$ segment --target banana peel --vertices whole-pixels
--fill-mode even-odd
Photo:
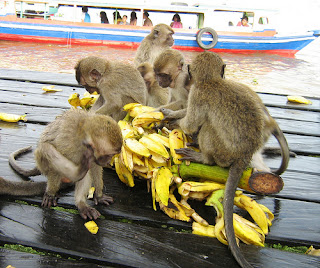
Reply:
[[[312,101],[309,100],[301,96],[297,96],[293,95],[291,96],[287,96],[288,103],[289,102],[291,102],[303,104],[312,104]]]
[[[178,202],[173,194],[169,194],[168,206],[166,206],[160,202],[159,203],[160,209],[166,213],[170,218],[188,222],[192,221],[191,220],[191,218],[187,216],[183,209],[181,204]]]
[[[90,233],[95,234],[97,233],[99,228],[95,222],[93,221],[89,221],[84,224],[87,229]]]
[[[0,119],[1,121],[10,122],[16,122],[20,121],[20,120],[25,122],[27,121],[26,116],[27,115],[20,115],[5,113],[0,113]]]
[[[268,234],[268,226],[269,226],[266,214],[256,201],[248,196],[241,194],[243,195],[238,196],[234,198],[234,204],[240,208],[241,208],[248,211],[248,212],[256,223],[260,227],[264,234]]]
[[[155,153],[160,155],[166,159],[169,159],[169,154],[165,147],[162,143],[156,142],[152,139],[149,138],[149,135],[145,135],[147,136],[143,136],[139,141],[141,143],[147,148],[151,151]]]
[[[138,116],[140,114],[146,112],[150,112],[155,110],[155,108],[147,106],[143,106],[142,104],[136,103],[128,103],[130,104],[126,104],[123,108],[124,111],[127,111],[130,116],[134,118]]]
[[[51,86],[44,86],[43,85],[42,90],[49,93],[50,92],[59,92],[63,90],[61,89],[54,89],[55,86],[53,85],[49,85]]]
[[[134,179],[132,174],[126,167],[122,161],[120,156],[122,155],[118,154],[114,159],[115,169],[118,176],[121,181],[130,187],[134,187]]]
[[[161,167],[160,169],[159,167],[157,174],[155,178],[155,189],[158,196],[161,202],[164,206],[168,206],[169,194],[169,189],[173,175],[169,169],[165,167]]]
[[[124,142],[125,147],[134,153],[136,153],[138,155],[146,157],[150,157],[151,154],[150,153],[148,149],[141,143],[137,140],[132,138],[127,138],[129,139],[125,139]]]
[[[180,164],[183,162],[179,160],[182,156],[182,155],[176,153],[175,150],[176,149],[186,148],[186,139],[187,141],[185,134],[179,129],[175,129],[171,131],[169,135],[169,142],[170,152],[173,159],[174,164]]]
[[[193,222],[192,225],[192,233],[198,235],[212,237],[216,238],[215,231],[215,226],[211,225],[207,226],[205,226],[197,222]]]
[[[195,192],[208,193],[212,192],[216,190],[223,189],[225,188],[225,185],[223,184],[212,182],[204,182],[186,181],[188,182],[184,182],[178,187],[178,191],[181,196],[189,196],[190,192]]]
[[[74,93],[70,95],[68,99],[69,104],[74,107],[76,108],[76,107],[80,106],[80,95],[78,93]]]
[[[132,125],[135,127],[149,127],[154,123],[160,122],[164,117],[162,113],[160,112],[156,112],[150,111],[152,112],[144,112],[137,115],[132,121]]]

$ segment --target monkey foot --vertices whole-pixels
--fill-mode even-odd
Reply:
[[[201,163],[202,161],[201,162],[202,157],[201,153],[195,151],[189,148],[183,148],[179,149],[175,149],[175,152],[178,154],[180,154],[184,156],[178,160],[184,161],[182,160],[189,160],[189,161]]]
[[[114,202],[113,198],[110,196],[104,194],[100,197],[97,197],[94,193],[94,199],[93,197],[95,205],[102,204],[107,206]]]
[[[89,218],[90,220],[94,219],[95,220],[101,215],[99,211],[98,212],[95,208],[88,206],[86,206],[82,208],[78,208],[79,212],[81,217],[86,220],[87,219]]]
[[[52,206],[57,206],[57,201],[58,197],[57,196],[53,196],[46,193],[45,193],[43,197],[42,203],[41,205],[42,207],[46,207],[50,208]]]

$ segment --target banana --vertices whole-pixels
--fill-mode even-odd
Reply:
[[[193,222],[192,225],[192,233],[195,234],[203,236],[213,237],[216,238],[215,231],[215,226],[210,225],[208,226],[204,226],[197,222]]]
[[[151,155],[151,159],[156,162],[160,164],[166,164],[168,160],[169,159],[165,158],[162,156],[152,151],[149,151]]]
[[[133,153],[130,151],[125,148],[127,147],[122,146],[121,153],[122,158],[125,165],[131,173],[133,170],[133,165],[134,167],[133,158]]]
[[[236,237],[237,237],[242,241],[247,244],[250,244],[259,246],[264,247],[265,236],[263,233],[256,225],[240,216],[239,215],[234,213],[233,215],[234,219],[233,221],[235,233]]]
[[[126,184],[130,187],[133,187],[134,185],[134,180],[133,176],[130,172],[126,167],[122,161],[121,159],[121,155],[119,155],[114,158],[116,172],[119,178],[122,182]]]
[[[239,196],[234,198],[234,204],[239,207],[243,209],[247,210],[253,219],[258,225],[260,227],[264,234],[268,234],[268,229],[269,223],[268,225],[267,217],[265,213],[256,201],[251,198],[243,194]]]
[[[312,104],[312,101],[309,100],[301,96],[287,96],[287,98],[288,102],[292,102],[304,104]]]
[[[43,90],[46,92],[58,92],[63,90],[61,89],[54,89],[55,86],[53,85],[49,85],[51,86],[43,86],[42,89]]]
[[[169,154],[165,147],[162,143],[156,142],[153,139],[149,138],[149,135],[145,135],[138,141],[141,143],[147,148],[150,150],[148,151],[156,152],[154,153],[158,154],[167,159],[169,159]]]
[[[182,208],[181,209],[181,204],[178,202],[173,194],[169,194],[169,197],[168,206],[166,206],[160,202],[159,203],[160,209],[164,211],[168,216],[174,219],[178,219],[178,220],[190,222],[191,220],[191,218],[187,216]]]
[[[27,115],[20,115],[4,113],[0,113],[0,120],[8,122],[17,122],[21,120],[26,122],[27,121],[26,116]]]
[[[134,118],[136,117],[140,114],[146,112],[150,112],[155,110],[155,108],[147,106],[144,106],[138,103],[129,103],[131,104],[126,104],[123,108],[123,110],[128,112],[130,116]]]
[[[132,158],[134,166],[144,166],[144,161],[142,161],[138,155],[134,153],[132,154]]]
[[[119,120],[121,121],[118,121],[118,124],[121,130],[123,139],[132,138],[134,138],[136,136],[136,132],[134,128],[131,126],[129,122],[123,120]]]
[[[78,93],[74,93],[70,95],[68,99],[69,104],[74,107],[76,107],[80,106],[80,95]]]
[[[145,112],[138,114],[132,121],[132,125],[135,127],[142,127],[146,128],[151,126],[150,125],[154,123],[159,122],[164,118],[163,114],[160,112]]]
[[[186,144],[186,137],[182,130],[178,129],[175,129],[171,131],[169,135],[169,142],[170,152],[173,159],[174,164],[180,164],[183,162],[179,160],[182,156],[176,153],[175,150],[176,149],[184,148]]]
[[[164,206],[168,206],[169,192],[170,183],[173,176],[170,170],[169,169],[165,167],[162,167],[158,169],[157,175],[155,178],[155,189],[158,196],[161,202]]]
[[[265,206],[261,204],[259,204],[259,205],[263,211],[267,214],[267,219],[269,227],[270,226],[272,225],[272,222],[274,218],[274,214]]]
[[[225,188],[225,185],[223,184],[212,182],[202,182],[188,181],[183,183],[178,187],[178,191],[181,196],[187,196],[191,193],[189,192],[195,192],[208,193],[212,192],[216,190],[223,189]]]
[[[97,233],[99,228],[95,222],[93,221],[89,221],[84,224],[88,231],[92,233],[92,234],[96,234]]]
[[[135,139],[129,138],[124,140],[124,144],[126,147],[127,148],[134,153],[136,153],[138,155],[146,157],[150,157],[151,154],[150,153],[148,149],[141,143]]]
[[[153,134],[149,134],[148,137],[149,138],[158,143],[160,143],[166,147],[169,148],[169,138],[162,135],[155,133],[151,133]]]

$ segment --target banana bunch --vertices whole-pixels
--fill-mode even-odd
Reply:
[[[120,153],[114,157],[113,164],[120,180],[130,187],[134,186],[135,177],[146,180],[151,190],[153,206],[154,210],[157,210],[157,202],[160,209],[171,218],[189,222],[193,221],[193,233],[203,235],[215,237],[222,243],[227,244],[224,227],[223,207],[222,202],[224,192],[225,184],[211,181],[184,181],[173,172],[180,163],[181,156],[175,152],[175,149],[185,148],[188,142],[193,142],[179,129],[175,129],[170,131],[164,127],[157,131],[155,127],[163,118],[162,112],[157,112],[154,108],[135,103],[126,104],[123,109],[127,112],[127,116],[118,122],[122,132],[123,141],[123,145]],[[241,191],[237,191],[234,202],[239,208],[247,210],[255,222],[255,224],[234,213],[234,225],[236,237],[245,243],[263,246],[265,238],[274,216],[268,208],[259,204],[251,198],[244,195]],[[211,225],[196,212],[188,203],[189,198],[201,201],[206,200],[206,205],[215,207],[217,214],[215,226]],[[176,200],[178,195],[180,195],[180,200]]]
[[[13,122],[17,122],[21,120],[26,122],[28,120],[24,117],[26,117],[26,115],[20,115],[4,113],[0,113],[0,121]]]
[[[82,98],[79,97],[81,96],[77,93],[74,93],[69,96],[68,101],[71,106],[76,107],[74,108],[80,107],[83,109],[88,110],[95,102],[99,96],[95,91],[93,94],[88,93],[90,92],[85,92]]]

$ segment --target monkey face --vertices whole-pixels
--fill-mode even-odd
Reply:
[[[173,35],[173,31],[171,34],[170,32],[167,36],[167,38],[166,42],[169,47],[173,46],[174,42]]]
[[[101,156],[96,159],[95,158],[95,163],[98,165],[103,167],[107,167],[109,165],[112,158],[115,154],[108,154],[110,155],[105,155]]]
[[[157,73],[156,76],[156,78],[158,82],[161,87],[165,88],[169,87],[172,82],[172,78],[170,74],[162,73]]]

